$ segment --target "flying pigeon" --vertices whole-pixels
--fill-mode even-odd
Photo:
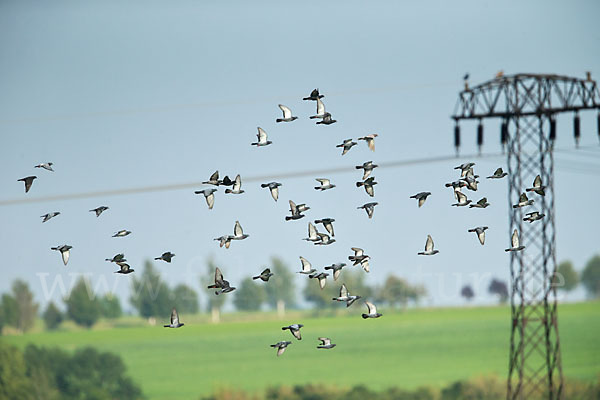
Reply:
[[[304,240],[313,242],[317,242],[321,240],[321,239],[318,234],[318,232],[314,225],[310,222],[308,224],[308,237],[303,239]]]
[[[425,251],[423,252],[419,252],[418,255],[434,255],[440,252],[438,250],[434,250],[434,243],[432,237],[428,234],[425,246]]]
[[[260,279],[265,282],[267,282],[271,276],[275,275],[272,273],[271,272],[269,268],[265,268],[260,274],[260,275],[252,277],[253,280]]]
[[[172,311],[171,315],[170,324],[168,325],[164,325],[165,328],[178,328],[184,325],[184,323],[180,323],[178,314],[175,308],[173,308]]]
[[[318,345],[317,348],[320,349],[330,349],[336,346],[336,344],[332,344],[330,338],[323,337],[319,337],[318,340],[321,341],[321,345]]]
[[[101,206],[94,209],[89,210],[89,212],[95,212],[96,216],[98,217],[105,211],[109,209],[109,207],[105,206]]]
[[[354,266],[360,264],[364,271],[368,273],[369,271],[369,262],[370,256],[364,254],[364,250],[360,248],[352,247],[351,250],[353,250],[355,254],[347,257],[351,262],[352,260]]]
[[[362,182],[356,182],[356,187],[364,186],[366,192],[369,196],[374,197],[374,190],[373,186],[377,184],[374,177],[369,177],[369,178],[365,180]]]
[[[258,141],[250,144],[259,147],[266,146],[272,144],[272,142],[268,140],[267,139],[267,134],[262,128],[258,127],[258,133],[257,135]]]
[[[307,204],[302,203],[297,205],[298,212],[302,213],[310,209],[311,208],[305,205]]]
[[[454,169],[461,170],[461,177],[464,177],[470,169],[472,169],[473,166],[475,166],[475,163],[469,162],[468,163],[464,163],[458,166],[454,167]]]
[[[219,171],[217,170],[211,175],[208,181],[205,181],[201,183],[204,184],[208,184],[218,186],[223,182],[220,180],[219,179]]]
[[[312,275],[315,271],[316,273],[316,269],[312,268],[312,266],[310,262],[304,258],[305,257],[299,256],[302,266],[302,267],[301,271],[296,272],[299,273],[307,275]]]
[[[322,218],[324,219],[315,220],[314,223],[317,224],[321,223],[332,237],[334,236],[333,222],[335,222],[335,219],[329,218]]]
[[[241,184],[242,186],[241,177],[239,174],[237,174],[233,184],[233,188],[231,189],[226,189],[225,192],[227,194],[240,194],[244,193],[244,190],[241,190]]]
[[[73,247],[69,245],[60,245],[62,246],[52,247],[51,246],[51,250],[60,251],[64,265],[66,266],[68,262],[70,255],[70,249]]]
[[[431,192],[420,192],[412,196],[410,196],[410,198],[417,199],[419,208],[424,204],[427,198],[427,197],[431,195]]]
[[[519,208],[531,205],[535,201],[532,199],[528,199],[527,195],[523,192],[520,196],[519,198],[519,202],[511,207],[515,208]]]
[[[342,149],[343,147],[342,156],[346,154],[351,148],[357,144],[357,142],[355,142],[351,139],[346,139],[343,141],[344,142],[335,146]]]
[[[296,339],[301,340],[301,336],[300,329],[305,325],[301,324],[294,324],[280,328],[283,330],[289,330]]]
[[[467,186],[467,184],[466,182],[461,180],[456,180],[458,181],[455,181],[448,183],[445,184],[445,187],[452,187],[454,191],[454,195],[456,199],[457,197],[456,192],[460,191],[461,188]]]
[[[479,226],[479,227],[468,229],[468,232],[472,232],[476,233],[480,243],[482,244],[480,245],[484,245],[485,241],[485,230],[489,229],[488,228],[487,226]]]
[[[213,209],[215,199],[214,194],[217,190],[218,189],[212,188],[209,188],[198,191],[193,192],[196,194],[200,194],[204,195],[206,201],[209,209]]]
[[[316,113],[315,115],[308,117],[311,119],[324,118],[326,114],[325,107],[324,103],[318,98],[316,100],[317,104],[317,108]]]
[[[332,270],[333,272],[333,279],[336,280],[338,279],[341,273],[341,270],[347,265],[344,263],[336,263],[329,266],[327,266],[323,269],[328,270]]]
[[[124,237],[132,233],[130,232],[132,231],[125,230],[121,230],[117,232],[111,237]]]
[[[207,288],[212,289],[212,288],[219,289],[221,290],[215,291],[215,294],[218,295],[222,293],[227,293],[232,291],[236,289],[235,287],[231,287],[228,281],[223,279],[223,275],[218,267],[216,267],[215,270],[214,284],[207,286]]]
[[[323,119],[320,121],[316,122],[316,124],[322,124],[329,125],[334,123],[338,121],[336,120],[334,120],[329,112],[326,112],[324,115]]]
[[[472,202],[470,201],[472,200],[467,199],[467,196],[461,192],[459,191],[455,191],[455,194],[457,198],[458,202],[451,205],[453,206],[457,206],[457,207],[461,206],[465,206]]]
[[[60,215],[60,212],[51,212],[53,213],[48,213],[44,215],[41,216],[42,219],[43,217],[42,223],[43,223],[58,215]]]
[[[359,209],[364,209],[366,212],[370,220],[373,217],[374,209],[375,206],[379,204],[376,202],[369,202],[371,203],[367,203],[359,207],[356,208]]]
[[[279,356],[283,354],[288,345],[289,345],[293,342],[287,341],[280,341],[280,342],[270,345],[270,347],[277,348],[277,356]]]
[[[115,271],[115,273],[124,274],[128,274],[134,272],[134,269],[131,269],[130,265],[124,262],[124,261],[120,261],[115,263],[121,268],[117,271]]]
[[[541,220],[545,215],[546,214],[541,214],[537,211],[532,212],[528,213],[527,213],[525,218],[522,219],[531,223],[533,223],[534,221]]]
[[[542,185],[542,181],[540,175],[537,175],[534,180],[533,185],[534,186],[530,188],[526,188],[527,193],[532,191],[539,195],[543,196],[545,195],[545,191],[543,190],[547,187]]]
[[[368,146],[371,151],[375,151],[375,146],[374,139],[379,135],[377,134],[371,134],[363,137],[358,138],[358,140],[365,140]]]
[[[33,181],[34,180],[38,178],[35,176],[30,176],[23,178],[16,180],[24,182],[25,186],[25,193],[27,193],[30,189],[32,185]]]
[[[474,174],[472,168],[470,168],[467,172],[465,176],[460,179],[467,183],[466,184],[466,188],[473,191],[477,191],[479,181],[476,179],[480,176]]]
[[[324,288],[326,284],[326,279],[329,274],[327,273],[322,272],[317,274],[316,273],[314,274],[309,275],[308,277],[312,279],[318,279],[319,285],[321,290],[324,289]]]
[[[271,183],[267,183],[261,184],[261,188],[269,188],[272,198],[276,201],[278,200],[279,192],[279,191],[278,187],[282,186],[282,184],[277,182],[269,182]]]
[[[512,251],[518,251],[522,250],[526,247],[522,245],[520,245],[517,229],[514,229],[511,239],[511,240],[512,247],[504,250],[507,252]]]
[[[154,260],[162,260],[168,262],[166,263],[171,263],[172,257],[173,257],[176,255],[170,252],[165,252],[159,257],[154,258]]]
[[[477,203],[469,205],[469,208],[485,208],[489,206],[490,205],[487,201],[487,198],[485,197],[481,199],[477,202]]]
[[[118,253],[120,254],[116,254],[112,259],[105,259],[105,261],[112,262],[116,262],[114,263],[121,262],[126,262],[125,255],[122,253]]]
[[[493,175],[487,177],[487,179],[500,179],[508,175],[509,174],[505,172],[504,173],[502,168],[497,168],[493,174]]]
[[[300,209],[292,200],[289,200],[289,201],[291,216],[286,216],[285,219],[287,221],[292,220],[296,220],[304,217],[301,210]],[[305,206],[304,205],[304,210],[308,210],[310,208]]]
[[[316,101],[316,100],[324,97],[324,95],[320,95],[319,93],[319,89],[317,88],[313,90],[312,91],[309,97],[306,97],[302,99],[305,100]]]
[[[334,243],[336,240],[332,238],[327,234],[319,232],[317,232],[317,234],[320,238],[320,241],[314,242],[315,245],[328,245]]]
[[[223,179],[223,180],[219,182],[220,185],[227,186],[232,186],[234,185],[234,181],[233,181],[226,175]]]
[[[231,240],[242,240],[248,237],[249,237],[249,235],[243,233],[243,230],[239,221],[236,221],[235,223],[234,230],[234,234],[231,238]]]
[[[226,246],[225,247],[227,250],[230,246],[232,238],[232,236],[228,235],[224,235],[214,239],[215,240],[221,242],[219,243],[220,247]]]
[[[276,121],[277,123],[282,122],[290,122],[295,120],[299,117],[293,116],[292,117],[292,113],[291,109],[284,105],[280,104],[278,106],[283,113],[283,118],[277,118]]]
[[[320,182],[320,186],[314,187],[315,190],[320,190],[322,191],[336,187],[336,185],[330,183],[330,180],[325,178],[316,178],[316,181]]]
[[[42,168],[47,170],[50,171],[54,172],[53,168],[52,167],[53,163],[52,162],[49,162],[45,163],[41,163],[35,166],[35,168]]]
[[[372,161],[368,161],[359,166],[355,166],[356,169],[363,169],[364,173],[363,174],[363,178],[361,179],[365,180],[370,176],[371,172],[373,169],[378,167],[378,165],[373,164]]]
[[[382,314],[377,312],[376,306],[373,304],[367,301],[365,301],[365,305],[367,306],[368,310],[368,314],[363,313],[362,316],[363,319],[372,318],[378,318],[382,316]]]
[[[346,302],[346,307],[350,307],[355,301],[361,298],[361,296],[352,296],[348,291],[344,283],[341,285],[339,297],[335,298],[332,298],[332,300],[343,302]]]

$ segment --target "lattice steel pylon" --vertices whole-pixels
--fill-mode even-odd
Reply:
[[[470,88],[465,81],[465,89],[461,92],[452,118],[456,121],[455,134],[455,145],[458,151],[460,144],[460,134],[459,121],[465,119],[478,119],[477,144],[481,147],[483,143],[483,118],[501,118],[501,143],[508,148],[507,152],[509,215],[509,237],[515,229],[519,232],[521,243],[526,246],[524,250],[510,253],[511,288],[511,327],[507,399],[521,399],[544,398],[553,400],[563,398],[563,383],[557,315],[556,287],[552,284],[556,272],[553,144],[556,134],[555,114],[563,112],[575,112],[574,133],[578,144],[580,132],[578,111],[588,109],[600,109],[600,91],[588,72],[587,79],[545,74],[519,74],[499,77]],[[530,192],[529,198],[534,200],[533,205],[522,208],[513,208],[526,187],[531,187],[535,178],[539,174],[545,187],[545,196]],[[524,214],[534,210],[546,215],[541,220],[530,223],[523,220]],[[600,135],[600,114],[598,114],[598,127]]]

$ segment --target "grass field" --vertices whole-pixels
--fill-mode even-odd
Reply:
[[[318,383],[347,387],[362,383],[374,390],[394,386],[413,388],[424,385],[439,386],[458,380],[494,374],[504,379],[507,373],[510,311],[508,307],[417,309],[404,312],[382,310],[384,316],[377,320],[361,320],[362,307],[355,305],[346,315],[317,318],[296,314],[279,322],[273,314],[237,316],[243,321],[228,321],[215,325],[201,322],[207,317],[180,317],[187,324],[181,329],[165,329],[161,327],[138,326],[107,329],[100,327],[92,330],[68,329],[63,331],[32,333],[20,336],[6,336],[2,340],[21,348],[31,343],[41,346],[57,346],[67,349],[89,346],[119,354],[127,365],[129,373],[150,399],[178,398],[193,399],[223,387],[260,391],[267,386]],[[560,332],[564,376],[571,378],[594,381],[600,372],[600,302],[562,305],[559,309]],[[290,333],[281,331],[281,326],[296,322],[303,323],[302,341],[294,340]],[[316,350],[318,336],[330,336],[338,346],[330,351]],[[280,340],[293,341],[284,355],[278,358],[269,345]]]

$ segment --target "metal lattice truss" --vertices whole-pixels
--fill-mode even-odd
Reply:
[[[585,80],[571,77],[543,74],[518,74],[497,78],[460,92],[453,116],[454,120],[465,119],[477,119],[493,117],[500,117],[505,118],[517,116],[524,116],[546,114],[569,111],[576,111],[588,109],[600,109],[600,92],[595,81],[589,79]]]
[[[560,399],[562,392],[562,374],[557,323],[556,290],[552,283],[556,267],[555,252],[553,158],[550,141],[544,131],[549,131],[550,119],[545,116],[530,116],[509,119],[508,165],[510,216],[510,233],[516,228],[525,249],[519,252],[511,252],[510,264],[512,285],[511,298],[512,316],[508,387],[507,399],[522,399],[537,398]],[[547,195],[543,196],[530,192],[526,193],[535,202],[530,206],[514,209],[512,205],[518,203],[520,194],[530,187],[538,174],[541,178]],[[526,214],[535,210],[545,215],[541,220],[531,223],[523,220]]]

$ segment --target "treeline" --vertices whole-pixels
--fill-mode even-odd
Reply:
[[[119,356],[105,352],[100,352],[92,348],[86,348],[80,349],[71,354],[57,348],[48,349],[29,345],[22,351],[14,347],[5,345],[0,342],[0,399],[39,400],[76,400],[83,399],[106,400],[118,399],[127,400],[143,399],[142,391],[126,374],[126,367]]]
[[[373,391],[361,385],[348,389],[339,388],[323,385],[300,385],[291,387],[285,386],[268,388],[262,395],[252,394],[234,390],[221,390],[212,395],[201,397],[201,400],[340,400],[481,400],[506,400],[506,382],[495,377],[486,377],[470,380],[458,381],[442,388],[422,387],[412,390],[406,390],[396,387],[381,391]],[[600,399],[600,382],[591,383],[572,380],[565,380],[563,388],[563,398],[567,399],[590,400]],[[549,398],[547,394],[528,394],[527,400],[544,400]]]

